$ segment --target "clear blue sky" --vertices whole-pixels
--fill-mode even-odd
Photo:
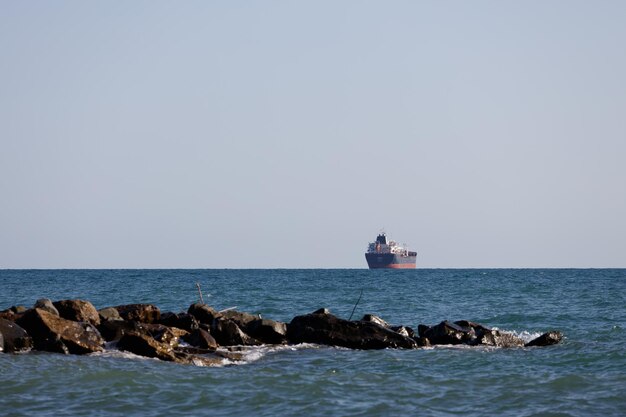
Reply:
[[[418,267],[626,267],[626,1],[460,1],[170,2],[0,1],[0,268],[249,267],[366,267],[363,252],[381,228],[418,252]]]

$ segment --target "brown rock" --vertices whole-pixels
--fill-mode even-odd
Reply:
[[[209,332],[203,329],[198,328],[193,331],[187,335],[183,336],[183,340],[192,346],[204,349],[214,350],[217,349],[218,345],[216,341]]]
[[[61,316],[51,300],[46,298],[44,298],[42,299],[37,300],[33,308],[38,308],[46,311],[57,316]]]
[[[57,310],[60,316],[65,319],[80,322],[88,322],[97,327],[100,323],[100,317],[98,312],[92,304],[88,301],[75,299],[73,300],[63,300],[52,303]]]
[[[211,307],[205,304],[195,303],[190,306],[188,310],[188,314],[194,316],[199,323],[203,323],[205,324],[212,325],[214,320],[222,316],[220,313]]]
[[[160,311],[157,306],[150,304],[130,304],[128,305],[122,305],[114,307],[123,319],[129,321],[135,321],[143,323],[155,323],[159,321],[160,317]]]
[[[0,335],[4,339],[4,343],[0,342],[0,351],[4,350],[7,353],[11,353],[30,350],[33,346],[33,341],[32,339],[25,330],[13,322],[5,319],[0,318]]]
[[[121,350],[128,351],[141,356],[156,358],[167,361],[179,362],[179,361],[172,347],[168,344],[160,342],[156,340],[148,335],[134,332],[130,332],[124,334],[118,342],[117,347]]]
[[[252,346],[261,344],[260,342],[243,332],[235,322],[224,318],[220,318],[215,320],[211,329],[211,334],[215,339],[219,345],[224,346],[241,345]]]
[[[76,322],[64,319],[41,309],[36,308],[26,312],[18,321],[17,324],[26,330],[33,339],[35,349],[62,353],[83,354],[95,352],[103,350],[104,341],[96,328],[89,323],[83,322]]]
[[[162,313],[160,318],[159,323],[170,327],[174,327],[186,330],[186,331],[191,332],[199,328],[199,324],[196,318],[190,314],[186,313],[182,313],[178,314],[170,312],[166,313]]]
[[[98,310],[99,318],[100,316],[100,321],[107,320],[123,320],[116,308],[112,307],[109,307]]]

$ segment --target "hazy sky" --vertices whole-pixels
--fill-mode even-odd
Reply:
[[[0,13],[0,268],[167,268],[366,267],[363,251],[381,229],[418,252],[418,267],[626,267],[626,1],[460,1],[163,2],[1,1]]]

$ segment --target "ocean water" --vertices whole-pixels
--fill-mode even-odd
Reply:
[[[279,415],[356,416],[418,415],[422,416],[487,415],[536,416],[626,416],[626,270],[523,269],[471,270],[277,270],[0,270],[0,310],[16,305],[32,306],[38,298],[64,299],[77,298],[90,300],[97,308],[128,303],[154,303],[164,311],[185,311],[198,297],[195,283],[200,282],[206,302],[218,309],[233,307],[283,322],[325,306],[338,316],[348,319],[362,290],[353,320],[367,313],[379,315],[390,323],[412,326],[464,319],[515,332],[527,340],[555,328],[566,335],[562,344],[550,347],[505,349],[444,346],[417,350],[361,351],[311,345],[254,348],[244,351],[244,360],[217,367],[201,367],[168,363],[118,352],[79,356],[44,353],[0,354],[0,416],[163,416],[182,415],[205,416],[274,416]]]

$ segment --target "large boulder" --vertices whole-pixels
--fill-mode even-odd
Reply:
[[[260,315],[254,315],[247,313],[233,310],[229,310],[222,313],[220,313],[222,317],[234,322],[238,326],[242,329],[246,329],[249,324],[254,321],[260,319]]]
[[[118,349],[136,354],[142,356],[161,359],[167,361],[177,361],[176,355],[173,349],[169,344],[160,342],[146,334],[132,332],[128,332],[121,337],[117,344]]]
[[[497,330],[489,330],[478,334],[476,339],[473,345],[483,345],[508,348],[511,347],[520,347],[524,345],[524,341],[520,338],[509,332]]]
[[[135,321],[143,323],[157,323],[160,318],[160,311],[157,306],[150,304],[131,304],[127,305],[120,305],[114,307],[123,319],[129,321]]]
[[[99,332],[92,324],[84,322],[76,322],[64,319],[39,308],[35,308],[26,312],[17,322],[18,325],[25,329],[33,339],[35,349],[40,350],[62,353],[83,354],[102,351],[104,342]]]
[[[138,322],[133,321],[115,320],[103,319],[97,328],[104,339],[108,342],[114,341],[118,341],[126,333],[131,332],[135,332],[140,331],[139,328],[140,326]]]
[[[314,313],[295,317],[288,325],[288,341],[294,343],[313,343],[326,345],[339,346],[355,349],[414,348],[418,347],[414,339],[409,338],[371,321],[350,321],[341,319],[322,309]]]
[[[23,328],[11,321],[0,318],[0,335],[3,339],[3,342],[0,342],[0,351],[4,350],[4,352],[9,353],[24,351],[30,350],[33,346],[33,340]]]
[[[466,326],[461,326],[448,321],[444,321],[434,326],[419,325],[418,328],[419,336],[428,339],[432,345],[453,345],[467,343],[476,336],[473,328]]]
[[[57,316],[59,316],[60,315],[57,308],[56,308],[51,300],[46,298],[42,298],[37,300],[33,308],[38,308],[46,311]]]
[[[246,333],[255,339],[265,344],[282,344],[287,342],[287,323],[279,322],[267,319],[255,319],[248,323],[245,329]]]
[[[197,348],[204,349],[213,350],[217,349],[218,345],[216,341],[207,330],[198,328],[181,338],[190,345]]]
[[[563,337],[562,333],[558,331],[550,331],[545,333],[538,337],[525,344],[526,347],[539,346],[548,346],[560,343]]]
[[[97,327],[100,323],[100,316],[93,304],[88,301],[75,299],[71,300],[62,300],[53,303],[54,307],[58,310],[58,314],[64,319],[80,322],[88,322]]]
[[[190,306],[188,310],[188,314],[192,315],[200,323],[212,325],[214,320],[221,317],[221,313],[220,313],[208,305],[199,303],[195,303]]]
[[[99,317],[101,322],[104,320],[112,320],[116,321],[123,320],[119,313],[117,309],[113,307],[107,307],[102,309],[98,310]]]
[[[524,345],[524,341],[520,338],[509,332],[491,329],[481,324],[465,320],[461,320],[453,322],[444,321],[434,326],[419,325],[418,330],[419,336],[427,339],[433,345],[450,345],[465,344],[474,346],[481,345],[499,347],[518,347]]]
[[[191,332],[199,328],[199,324],[197,320],[193,315],[186,313],[180,313],[178,314],[170,312],[162,313],[160,318],[159,323],[170,327],[174,327],[185,330]]]
[[[259,345],[262,343],[245,333],[234,321],[223,318],[216,319],[211,327],[211,334],[220,346],[230,346],[241,345],[250,346]]]

